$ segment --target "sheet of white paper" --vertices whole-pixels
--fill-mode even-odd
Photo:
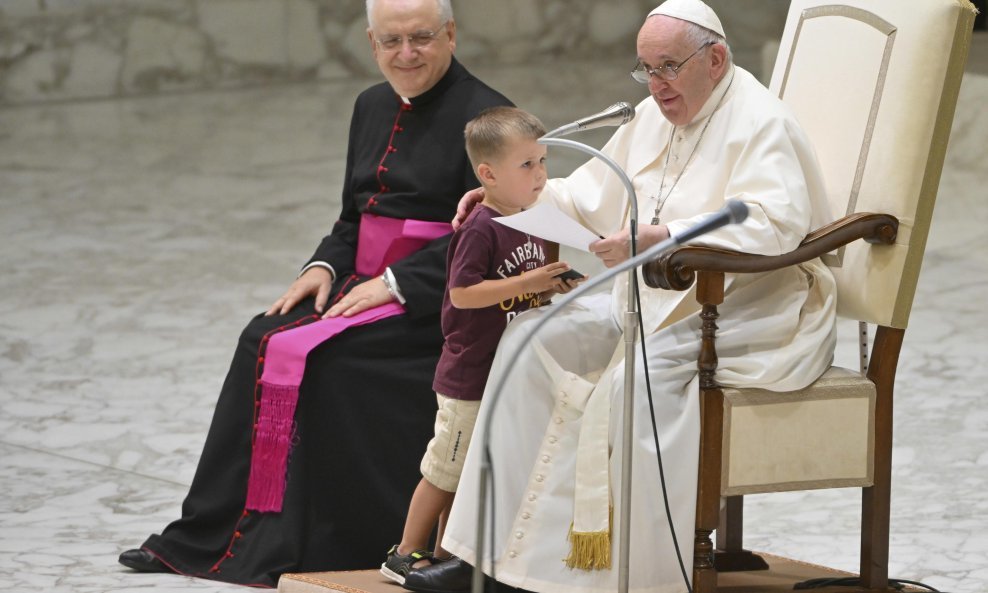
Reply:
[[[554,205],[544,202],[515,215],[493,218],[498,222],[515,229],[541,238],[584,251],[589,253],[589,244],[599,239],[600,237],[557,209]]]

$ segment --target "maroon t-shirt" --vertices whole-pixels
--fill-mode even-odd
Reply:
[[[455,399],[478,400],[482,397],[497,345],[508,322],[521,312],[540,305],[538,293],[522,294],[493,306],[475,309],[458,309],[450,302],[449,289],[472,286],[484,280],[493,280],[516,276],[545,264],[545,246],[543,241],[494,221],[500,215],[497,211],[479,204],[452,237],[447,256],[447,286],[442,307],[442,328],[445,340],[432,388],[438,393]]]

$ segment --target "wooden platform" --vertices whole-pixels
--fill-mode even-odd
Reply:
[[[854,576],[849,573],[760,553],[770,566],[766,571],[726,573],[719,575],[719,593],[771,593],[792,591],[793,584],[815,578]],[[290,574],[282,575],[278,587],[278,593],[325,593],[332,592],[357,593],[405,593],[405,589],[385,578],[376,570]],[[866,590],[852,587],[839,586],[813,589],[807,593],[854,593]],[[920,589],[905,588],[905,591],[920,591]]]

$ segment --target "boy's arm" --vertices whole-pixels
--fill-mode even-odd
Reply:
[[[555,277],[569,269],[568,263],[560,262],[555,262],[520,275],[502,279],[490,280],[484,280],[474,285],[463,287],[450,287],[449,291],[451,303],[457,308],[464,309],[481,308],[491,306],[523,294],[541,293],[551,290],[564,290],[565,280]]]

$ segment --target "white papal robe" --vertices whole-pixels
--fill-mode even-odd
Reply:
[[[486,416],[493,413],[490,446],[493,463],[494,542],[485,544],[484,570],[490,575],[492,553],[498,581],[532,591],[560,593],[616,591],[620,509],[621,421],[624,370],[622,328],[627,279],[619,275],[611,293],[582,297],[550,320],[529,343],[525,343],[531,327],[549,309],[531,310],[510,323],[500,344],[442,545],[474,566],[478,477]],[[747,220],[701,237],[696,243],[772,256],[794,250],[808,232],[830,221],[821,175],[811,146],[791,112],[749,73],[737,67],[726,75],[689,126],[673,128],[650,97],[636,107],[636,119],[620,128],[602,150],[622,166],[633,182],[642,224],[651,221],[665,165],[665,192],[679,178],[661,211],[661,219],[675,235],[724,205],[727,199],[740,199],[750,208]],[[722,385],[757,387],[780,391],[803,388],[821,375],[831,362],[835,340],[835,284],[829,271],[819,260],[771,273],[727,276],[717,341],[719,364],[716,377]],[[651,289],[641,283],[642,317],[646,331],[647,357],[673,525],[687,573],[691,575],[698,455],[699,416],[696,360],[699,349],[700,323],[693,293]],[[636,349],[630,584],[631,591],[686,591],[664,510],[641,360],[641,348]],[[575,453],[588,395],[604,390],[611,404],[609,427],[609,477],[614,516],[611,569],[592,571],[567,568],[563,561],[569,552],[567,534],[574,517]],[[566,178],[551,180],[542,195],[603,237],[627,224],[628,210],[624,187],[611,170],[594,159]],[[515,368],[504,367],[518,347],[525,347]],[[501,379],[506,382],[495,408],[491,395]]]

